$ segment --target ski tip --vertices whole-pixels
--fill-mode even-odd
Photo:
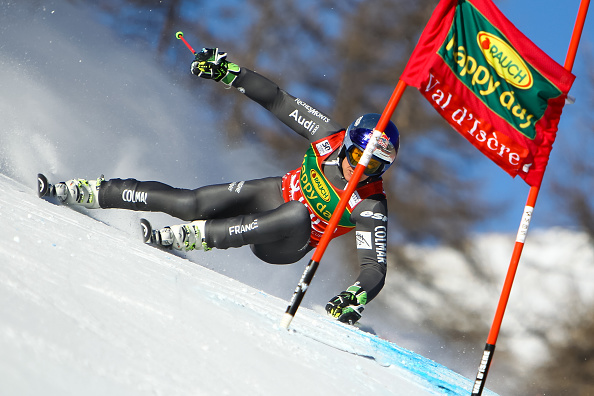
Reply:
[[[151,225],[149,221],[141,217],[140,222],[142,234],[142,235],[144,243],[149,243],[151,238],[152,230],[152,229]]]
[[[48,195],[50,188],[47,177],[40,173],[37,176],[38,197],[43,197],[47,195]]]

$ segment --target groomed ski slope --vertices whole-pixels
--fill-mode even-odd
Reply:
[[[288,331],[278,327],[287,302],[177,256],[142,244],[136,229],[125,232],[71,209],[37,198],[35,190],[0,174],[0,326],[0,395],[7,395],[272,395],[469,395],[472,382],[436,363],[358,329],[343,325],[302,306]]]

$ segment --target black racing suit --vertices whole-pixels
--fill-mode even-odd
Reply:
[[[175,188],[159,182],[151,181],[144,182],[133,179],[112,179],[102,183],[99,192],[99,203],[102,208],[118,208],[134,210],[163,212],[186,221],[206,219],[205,230],[206,243],[209,247],[222,249],[250,245],[254,253],[264,261],[276,264],[295,263],[313,248],[310,244],[311,223],[310,213],[305,205],[297,201],[285,202],[281,189],[281,177],[270,177],[262,179],[207,186],[192,190]],[[282,122],[311,142],[342,132],[343,128],[326,115],[282,90],[273,82],[248,69],[242,68],[240,74],[232,84],[241,92],[271,112]],[[350,221],[356,225],[357,237],[357,249],[361,270],[357,280],[362,288],[368,292],[368,302],[375,297],[383,287],[386,273],[387,203],[384,194],[376,194],[362,200],[352,211]],[[342,158],[341,150],[335,150],[325,162],[322,169],[329,183],[343,191],[347,184],[340,165]],[[361,183],[368,183],[374,179],[368,179]]]

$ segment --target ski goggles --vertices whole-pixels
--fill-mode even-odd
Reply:
[[[358,146],[353,145],[347,149],[346,153],[346,157],[349,163],[353,168],[356,167],[361,158],[363,154],[363,150],[361,150]],[[382,162],[374,158],[371,158],[368,164],[363,173],[368,176],[372,176],[377,175],[382,173],[384,166]]]

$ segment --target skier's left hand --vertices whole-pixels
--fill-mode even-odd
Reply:
[[[361,318],[361,314],[367,301],[367,293],[357,283],[330,300],[325,308],[328,314],[334,317],[339,321],[353,325]]]
[[[239,74],[241,68],[235,64],[228,61],[226,52],[219,51],[219,48],[203,48],[201,52],[197,54],[191,66],[191,72],[193,74],[206,79],[211,79],[215,81],[221,81],[230,87],[231,84]]]

